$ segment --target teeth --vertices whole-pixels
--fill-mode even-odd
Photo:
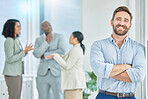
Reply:
[[[117,27],[120,29],[124,29],[124,28],[120,26],[121,27]]]

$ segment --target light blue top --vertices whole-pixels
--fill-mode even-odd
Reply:
[[[131,39],[128,37],[125,38],[124,42],[121,47],[122,48],[119,48],[112,37],[102,40],[99,40],[94,42],[91,48],[90,58],[90,62],[93,70],[96,75],[97,75],[98,83],[98,88],[102,90],[119,93],[127,93],[131,92],[135,93],[137,84],[137,82],[141,82],[144,80],[146,72],[146,63],[145,50],[144,46]],[[131,68],[127,70],[126,71],[130,78],[132,82],[133,83],[130,83],[122,81],[116,80],[118,79],[110,78],[109,76],[112,70],[114,64],[115,65],[117,64],[132,64],[132,68]]]

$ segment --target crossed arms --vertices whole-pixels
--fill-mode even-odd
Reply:
[[[120,65],[113,65],[113,67],[111,72],[109,76],[110,77],[111,77],[118,80],[126,82],[131,82],[131,80],[128,75],[126,71],[126,70],[131,68],[133,66],[126,64],[122,64]]]
[[[112,52],[102,52],[102,45],[97,44],[99,43],[94,43],[91,48],[90,60],[91,66],[94,72],[98,77],[105,78],[113,78],[121,81],[128,82],[142,82],[145,77],[146,71],[146,61],[144,47],[142,46],[138,46],[137,50],[136,48],[136,53],[132,56],[131,65],[129,64],[115,64],[112,62],[106,62],[104,55],[105,54],[110,53]],[[110,55],[106,55],[108,56],[112,58]],[[107,50],[105,51],[110,51],[108,50]],[[125,56],[124,58],[126,58]],[[109,57],[108,59],[110,59]]]

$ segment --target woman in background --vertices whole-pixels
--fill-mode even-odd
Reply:
[[[26,46],[24,51],[23,49],[19,40],[18,41],[18,36],[20,33],[21,28],[20,21],[16,19],[8,19],[4,25],[2,34],[6,39],[4,44],[5,58],[5,64],[3,72],[3,74],[5,77],[6,84],[8,88],[9,99],[20,99],[22,86],[22,81],[23,65],[23,57],[25,57],[28,52],[29,51],[33,50],[32,45],[33,44],[27,45]]]
[[[83,88],[86,88],[85,78],[85,74],[83,70],[83,55],[85,52],[85,47],[82,43],[83,39],[83,34],[81,32],[77,31],[76,31],[72,33],[70,39],[69,38],[69,43],[73,45],[73,47],[68,53],[63,56],[55,53],[48,56],[46,57],[48,58],[52,58],[56,60],[61,66],[61,72],[62,70],[61,77],[62,81],[61,82],[62,89],[66,90],[65,91],[65,99],[83,99]]]

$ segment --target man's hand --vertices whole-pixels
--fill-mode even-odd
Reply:
[[[130,83],[132,82],[126,71],[125,71],[121,73],[112,77],[112,78],[122,81]]]
[[[44,53],[41,57],[41,59],[42,59],[46,58],[44,56]]]
[[[129,64],[120,64],[118,65],[113,65],[113,68],[109,77],[112,77],[121,73],[127,70],[128,69],[129,69],[133,66]]]
[[[127,69],[125,70],[132,68],[132,65],[130,64],[126,64],[125,68]]]
[[[50,33],[46,35],[46,41],[49,43],[52,39],[52,33]]]

